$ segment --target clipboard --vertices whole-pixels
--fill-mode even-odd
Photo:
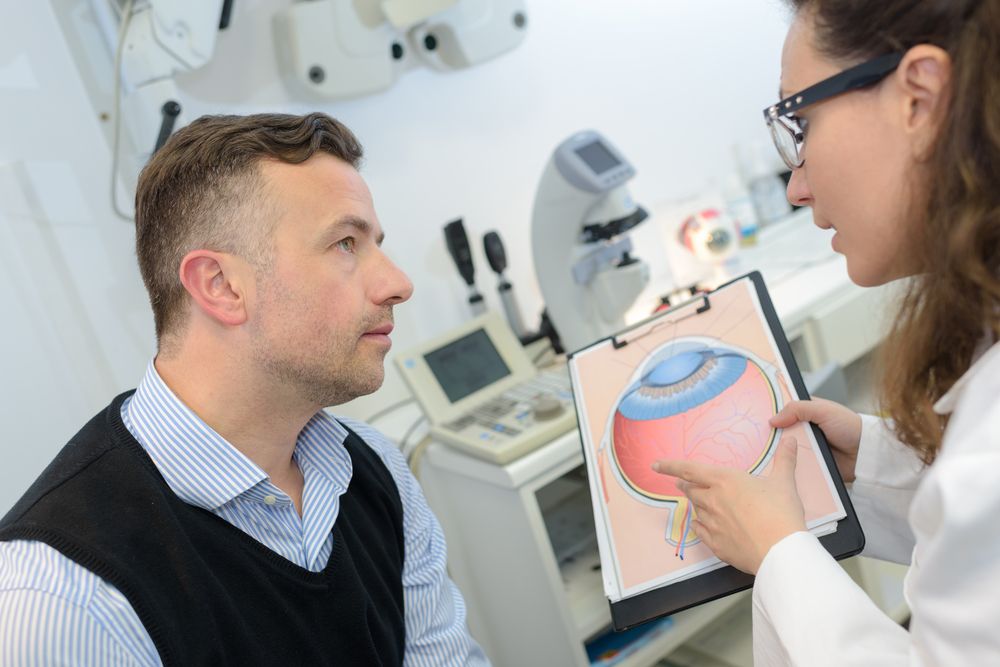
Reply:
[[[674,368],[686,359],[683,355],[666,356],[665,347],[648,342],[654,339],[680,342],[689,347],[696,344],[691,336],[671,337],[674,332],[697,327],[693,321],[704,317],[706,322],[725,322],[723,309],[743,300],[745,292],[755,304],[756,328],[767,332],[770,351],[759,358],[747,351],[745,367],[766,366],[768,354],[777,355],[772,365],[780,371],[771,375],[775,389],[773,410],[780,408],[779,396],[786,393],[785,400],[809,399],[808,393],[760,272],[752,272],[651,317],[607,338],[598,341],[569,355],[569,361],[581,440],[591,482],[591,491],[605,580],[605,593],[612,585],[606,559],[615,546],[611,522],[606,516],[611,503],[620,501],[608,496],[609,491],[623,498],[622,489],[636,497],[645,493],[647,504],[657,506],[656,498],[668,498],[637,487],[622,462],[626,458],[616,454],[615,466],[606,462],[613,456],[609,453],[603,464],[600,458],[609,448],[608,443],[621,434],[627,426],[626,401],[645,390],[634,381],[647,367],[658,359],[667,358],[658,367]],[[754,577],[716,560],[711,569],[615,600],[608,595],[613,629],[619,631],[747,589],[753,585]],[[819,541],[834,558],[841,559],[858,554],[864,547],[865,537],[825,437],[817,426],[810,424],[792,427],[811,437],[811,446],[816,454],[813,465],[826,479],[828,496],[821,502],[839,503],[836,520],[818,524],[816,529],[833,530],[818,537]],[[605,407],[594,410],[581,383],[588,373],[597,373],[593,361],[589,369],[584,366],[586,357],[608,359],[626,355],[631,365],[640,353],[649,353],[630,377],[628,387],[618,394],[617,409],[605,417],[606,429],[598,430]],[[676,525],[677,505],[662,539],[675,542],[678,550],[692,539]],[[781,433],[772,429],[770,453],[756,461],[760,471],[766,471]],[[605,402],[595,401],[600,407],[608,404],[606,384],[614,385],[616,381],[604,373],[597,384]],[[723,345],[719,358],[741,356]],[[600,487],[605,505],[595,494],[595,486]],[[607,439],[598,444],[596,436],[603,432]],[[620,513],[632,511],[625,500]],[[616,479],[609,479],[608,468],[614,468]],[[660,500],[660,507],[670,507],[670,500]],[[798,478],[803,459],[801,453],[796,473]],[[738,360],[723,359],[730,366],[735,366]],[[655,516],[652,510],[641,509],[644,515]],[[624,571],[624,567],[616,559],[614,565]],[[687,357],[706,352],[686,352]],[[745,378],[757,374],[747,371]],[[625,386],[619,378],[616,386]]]

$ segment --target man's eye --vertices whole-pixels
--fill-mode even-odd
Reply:
[[[799,130],[803,135],[807,132],[808,124],[808,119],[800,116],[794,116],[789,116],[789,118],[793,124],[797,126]]]
[[[352,237],[348,237],[337,242],[336,246],[346,252],[353,253],[355,249],[355,239]]]

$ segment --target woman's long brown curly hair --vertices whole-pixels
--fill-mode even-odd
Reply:
[[[933,412],[933,405],[969,367],[979,343],[1000,338],[1000,0],[790,0],[798,15],[805,11],[814,22],[818,52],[837,61],[860,62],[882,54],[904,50],[918,44],[932,44],[946,50],[953,63],[947,110],[929,162],[929,178],[920,186],[926,189],[926,205],[912,213],[920,217],[912,244],[921,273],[911,279],[881,353],[881,408],[894,419],[896,436],[918,452],[925,463],[931,463],[939,451],[947,418]]]

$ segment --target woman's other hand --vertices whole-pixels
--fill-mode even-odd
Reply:
[[[816,424],[823,432],[830,446],[837,466],[844,481],[849,483],[854,481],[856,464],[861,434],[862,422],[860,415],[844,406],[829,400],[816,398],[805,401],[792,401],[768,421],[773,428],[788,428],[799,422],[810,422]]]
[[[679,478],[678,487],[692,503],[697,517],[691,521],[691,527],[702,541],[722,560],[745,572],[756,574],[764,557],[772,546],[788,535],[805,529],[804,510],[797,491],[794,475],[798,444],[793,437],[785,437],[779,444],[771,474],[766,477],[755,477],[742,470],[685,460],[659,460],[652,465],[655,471]]]

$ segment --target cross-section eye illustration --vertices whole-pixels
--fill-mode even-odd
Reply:
[[[709,339],[676,339],[659,351],[654,351],[640,368],[637,379],[624,390],[613,413],[610,431],[610,457],[615,477],[632,496],[645,503],[671,509],[666,528],[667,541],[680,547],[697,541],[697,536],[690,530],[690,508],[687,500],[677,487],[677,479],[652,471],[652,463],[659,459],[685,459],[740,469],[752,473],[760,471],[771,457],[777,433],[767,422],[781,408],[776,382],[751,353],[731,346],[720,346]]]

